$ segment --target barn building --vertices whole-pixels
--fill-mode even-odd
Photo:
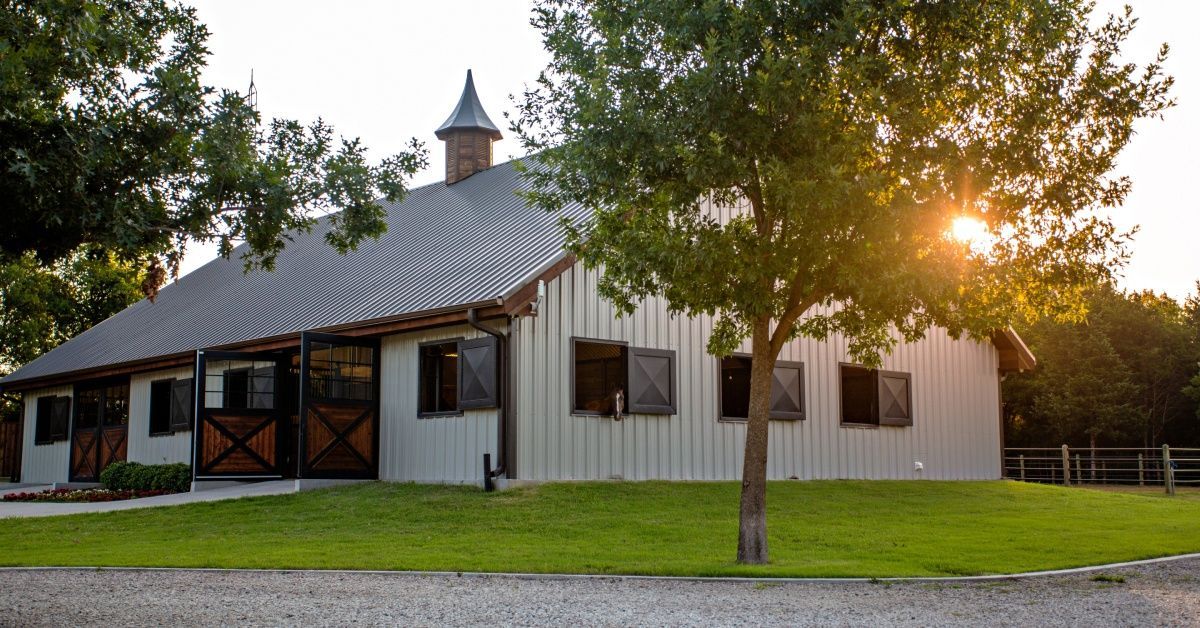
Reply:
[[[492,146],[503,134],[483,110],[469,72],[461,100],[436,134],[446,147],[445,180],[415,189],[401,202],[386,205],[388,232],[343,257],[325,244],[326,220],[288,244],[271,272],[244,272],[239,253],[209,263],[162,289],[155,302],[143,300],[49,352],[0,381],[24,400],[19,476],[24,483],[96,482],[103,467],[115,460],[190,463],[198,487],[213,481],[295,478],[468,483],[609,479],[732,480],[740,477],[749,381],[749,357],[714,358],[704,351],[714,323],[709,317],[671,317],[662,299],[650,298],[631,316],[620,318],[596,292],[597,275],[563,252],[558,218],[526,206],[516,193],[527,185],[511,163],[492,164]],[[997,332],[989,343],[951,337],[934,329],[922,342],[900,344],[877,371],[850,363],[844,339],[794,340],[782,350],[772,393],[769,468],[770,478],[992,479],[1001,477],[1000,379],[1005,372],[1033,368],[1034,358],[1012,331]],[[587,207],[566,207],[566,218],[586,221]]]

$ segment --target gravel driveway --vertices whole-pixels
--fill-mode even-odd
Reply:
[[[1125,582],[1101,582],[1089,574],[968,583],[764,583],[605,579],[545,580],[498,576],[435,576],[330,572],[231,572],[60,570],[0,571],[0,625],[215,625],[219,624],[294,625],[399,624],[414,625],[758,625],[767,624],[812,625],[1200,625],[1200,558],[1102,571]]]

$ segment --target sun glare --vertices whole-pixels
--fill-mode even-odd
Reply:
[[[988,234],[988,229],[986,224],[981,220],[967,216],[961,216],[954,219],[951,226],[950,234],[954,239],[966,244],[976,244],[983,240]]]

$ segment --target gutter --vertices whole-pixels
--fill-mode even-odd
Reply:
[[[500,397],[497,413],[497,465],[492,468],[490,454],[483,454],[484,490],[489,492],[495,489],[493,480],[498,477],[507,477],[507,444],[508,418],[510,414],[510,351],[507,333],[501,333],[479,322],[476,308],[467,309],[467,324],[473,328],[496,338],[500,354],[499,377],[499,393]],[[507,324],[511,326],[511,318]]]

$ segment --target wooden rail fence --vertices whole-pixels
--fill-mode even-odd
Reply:
[[[1165,444],[1160,448],[1072,448],[1065,444],[1060,447],[1048,448],[1004,448],[1004,474],[1006,478],[1020,481],[1069,485],[1115,485],[1162,486],[1167,493],[1174,494],[1176,486],[1200,486],[1200,448],[1173,448]]]

